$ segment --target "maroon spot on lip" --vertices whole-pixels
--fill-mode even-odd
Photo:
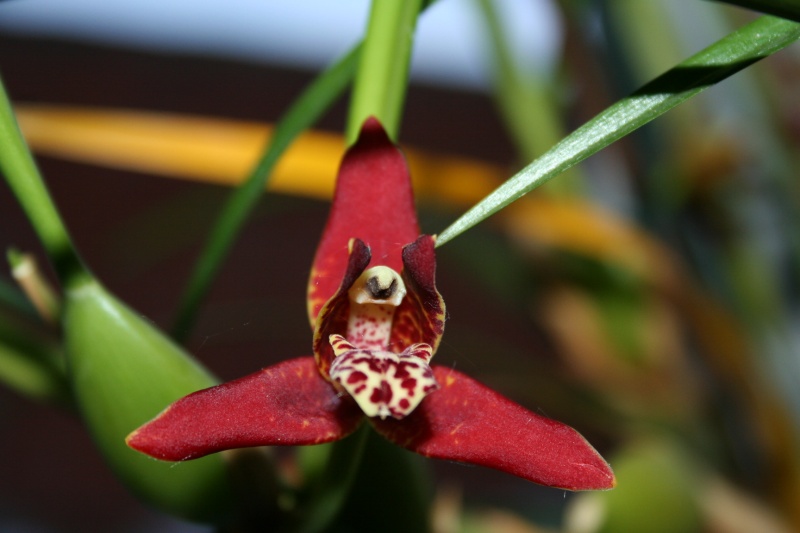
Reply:
[[[382,380],[380,386],[375,388],[371,396],[370,397],[370,401],[374,403],[389,403],[392,398],[392,390],[388,383]]]
[[[406,369],[405,365],[401,363],[401,364],[397,366],[394,377],[397,379],[403,379],[407,378],[410,374],[409,373]]]
[[[401,387],[408,390],[409,394],[413,393],[414,388],[417,386],[417,380],[414,378],[407,378],[409,379],[404,379],[401,384]]]
[[[347,382],[349,384],[353,384],[362,381],[366,381],[367,377],[365,373],[359,371],[355,371],[348,377]]]

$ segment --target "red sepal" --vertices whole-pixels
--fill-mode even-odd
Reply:
[[[358,141],[346,152],[339,171],[331,211],[314,260],[308,291],[309,316],[312,325],[321,308],[338,290],[347,265],[347,246],[351,238],[362,239],[371,250],[374,264],[385,265],[400,273],[402,266],[400,253],[403,246],[413,241],[419,233],[410,176],[404,156],[388,137],[380,123],[373,117],[364,122]]]
[[[465,375],[445,367],[434,367],[434,374],[442,389],[427,396],[415,411],[401,421],[370,419],[377,431],[398,445],[425,456],[484,466],[507,472],[539,484],[570,490],[588,490],[609,489],[615,486],[615,479],[610,467],[587,441],[573,429],[563,424],[531,412]]]
[[[303,357],[286,361],[239,379],[191,394],[175,402],[154,419],[133,432],[127,439],[128,446],[159,459],[173,461],[193,459],[227,449],[268,445],[310,445],[339,440],[354,431],[363,419],[361,411],[349,397],[340,397],[331,385],[321,377],[312,357]]]

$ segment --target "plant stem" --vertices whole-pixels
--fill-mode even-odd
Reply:
[[[87,274],[74,249],[67,231],[42,179],[37,167],[17,124],[12,107],[1,79],[0,81],[0,168],[9,186],[17,198],[39,238],[59,278],[65,282],[77,274]]]
[[[405,98],[414,33],[417,17],[422,6],[422,0],[380,0],[373,1],[359,69],[355,79],[346,132],[347,143],[352,144],[356,139],[363,123],[370,116],[376,117],[381,123],[392,140],[397,141],[401,115]]]

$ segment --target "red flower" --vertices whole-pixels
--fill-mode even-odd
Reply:
[[[314,356],[289,360],[242,378],[188,395],[127,437],[130,447],[162,460],[182,461],[233,448],[268,445],[309,445],[335,441],[352,433],[365,418],[381,436],[421,455],[497,468],[537,483],[572,490],[609,489],[616,483],[610,467],[574,429],[529,411],[465,375],[446,367],[428,366],[444,330],[445,305],[435,286],[434,237],[419,234],[409,175],[404,158],[374,118],[366,122],[357,143],[345,155],[339,174],[332,210],[313,264],[308,293],[309,315],[314,331],[313,344]]]

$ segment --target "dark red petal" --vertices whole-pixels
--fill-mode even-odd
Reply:
[[[426,456],[490,467],[513,474],[539,484],[570,490],[587,490],[608,489],[614,487],[615,479],[610,467],[589,443],[572,428],[529,411],[469,377],[445,367],[434,367],[434,374],[442,388],[431,394],[407,417],[401,421],[370,419],[375,428],[388,439],[403,447]]]
[[[399,352],[416,343],[424,343],[430,345],[435,353],[444,330],[445,314],[445,304],[435,285],[436,258],[434,249],[435,243],[434,237],[423,235],[403,248],[402,257],[404,268],[402,274],[408,292],[406,297],[395,313],[390,344],[394,350]]]
[[[348,291],[368,265],[371,257],[370,250],[362,240],[355,239],[352,243],[347,265],[336,294],[327,302],[317,318],[313,338],[313,349],[319,370],[322,376],[328,376],[331,363],[335,355],[329,341],[329,336],[333,334],[346,335],[350,304]]]
[[[332,386],[320,376],[313,358],[305,357],[286,361],[245,377],[194,393],[175,402],[157,417],[132,433],[127,440],[128,446],[158,459],[176,461],[198,458],[225,449],[267,445],[301,445],[316,444],[338,440],[353,432],[363,418],[361,411],[349,397],[340,398]]]
[[[316,254],[309,285],[309,314],[312,325],[323,304],[335,294],[341,282],[347,263],[347,246],[351,238],[361,239],[370,247],[375,264],[385,265],[399,272],[402,268],[400,253],[403,246],[413,241],[419,233],[409,172],[403,154],[391,141],[378,121],[372,117],[365,122],[358,140],[346,153],[340,168],[330,215]]]

